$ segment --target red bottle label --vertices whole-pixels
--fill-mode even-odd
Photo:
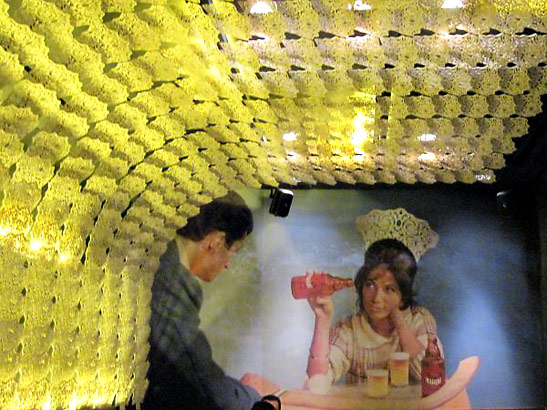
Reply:
[[[441,388],[445,383],[445,371],[444,360],[440,358],[436,358],[430,359],[425,358],[422,362],[422,396],[427,396],[433,393]]]

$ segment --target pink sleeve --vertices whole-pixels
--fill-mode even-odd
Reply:
[[[329,345],[330,345],[329,358],[330,368],[333,382],[336,381],[349,370],[350,364],[350,358],[352,355],[352,338],[353,340],[352,333],[351,321],[347,319],[343,319],[336,324],[335,328],[331,330],[330,340]]]

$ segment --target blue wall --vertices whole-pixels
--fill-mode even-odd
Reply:
[[[471,355],[481,356],[481,366],[468,391],[473,407],[543,407],[543,373],[541,327],[541,300],[539,294],[539,257],[537,224],[532,214],[502,216],[497,209],[495,196],[491,191],[470,187],[432,187],[359,190],[297,190],[288,218],[274,217],[268,213],[269,199],[267,191],[244,191],[245,196],[252,206],[256,221],[256,227],[247,247],[228,270],[217,281],[205,287],[204,328],[211,340],[217,361],[233,376],[240,377],[246,370],[261,373],[286,387],[297,388],[302,386],[314,318],[306,302],[293,300],[290,294],[290,277],[305,273],[306,269],[327,270],[340,276],[352,277],[363,260],[364,243],[355,225],[355,219],[375,208],[384,209],[402,207],[419,218],[425,219],[439,235],[439,244],[420,259],[416,287],[419,302],[430,310],[437,319],[439,335],[444,345],[448,374],[453,374],[460,360]],[[336,317],[346,316],[354,312],[355,296],[350,289],[335,294]]]

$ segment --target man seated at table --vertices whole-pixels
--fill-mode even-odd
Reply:
[[[247,236],[253,231],[252,213],[240,196],[235,193],[230,194],[201,207],[199,214],[189,219],[186,225],[177,231],[177,235],[161,258],[152,288],[150,349],[149,358],[150,366],[148,377],[150,384],[145,397],[143,408],[148,409],[237,410],[249,410],[261,396],[280,390],[278,385],[256,374],[246,374],[239,381],[226,375],[213,359],[210,345],[204,333],[199,328],[200,321],[199,314],[203,299],[200,281],[209,282],[215,279],[229,264],[234,255],[243,247]]]

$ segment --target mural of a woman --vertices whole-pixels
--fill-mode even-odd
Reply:
[[[358,271],[355,277],[355,286],[358,297],[358,312],[337,322],[334,328],[329,329],[335,307],[330,297],[319,297],[308,300],[315,315],[314,333],[310,350],[307,373],[310,378],[319,375],[326,376],[331,384],[345,375],[347,384],[361,383],[365,380],[367,369],[378,368],[387,368],[390,353],[403,351],[410,354],[410,376],[415,381],[421,380],[421,363],[429,335],[437,336],[435,319],[427,309],[418,306],[414,299],[413,284],[417,270],[416,261],[412,253],[401,241],[394,239],[382,239],[373,243],[367,250],[364,264]]]

